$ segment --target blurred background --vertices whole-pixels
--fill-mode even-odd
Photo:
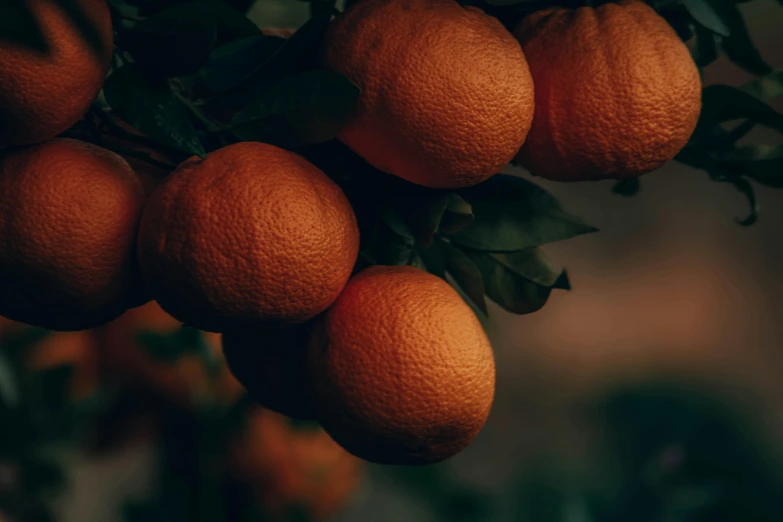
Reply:
[[[782,521],[783,487],[783,307],[783,192],[757,187],[762,214],[753,227],[738,227],[733,218],[745,216],[747,203],[731,186],[710,182],[705,174],[674,163],[642,179],[641,192],[631,199],[611,193],[611,181],[568,185],[537,181],[559,197],[565,206],[601,231],[547,247],[552,258],[567,266],[574,291],[556,293],[539,313],[517,317],[492,306],[488,328],[497,357],[498,387],[495,406],[486,428],[465,452],[439,465],[407,469],[364,465],[341,451],[316,427],[296,423],[244,403],[236,383],[220,369],[216,338],[182,328],[153,305],[137,309],[98,331],[54,335],[8,322],[0,323],[0,394],[8,401],[25,400],[4,384],[20,367],[37,370],[24,378],[30,390],[56,390],[35,400],[46,406],[23,417],[3,411],[0,438],[0,503],[21,502],[28,506],[24,521],[99,522],[320,520],[389,522],[466,521],[577,522]],[[774,68],[783,67],[783,10],[771,0],[740,4],[755,43]],[[259,0],[249,14],[261,27],[296,27],[308,17],[307,4],[288,0]],[[724,59],[707,68],[704,82],[740,85],[751,78]],[[778,140],[760,130],[748,139]],[[200,361],[206,356],[217,363],[212,373]]]

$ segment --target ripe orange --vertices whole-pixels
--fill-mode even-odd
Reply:
[[[358,457],[380,464],[426,464],[446,459],[465,448],[483,427],[494,401],[495,367],[491,347],[479,321],[457,292],[442,279],[412,267],[404,266],[389,267],[375,266],[364,270],[350,280],[340,297],[324,316],[321,334],[315,334],[309,357],[322,426],[339,444]]]
[[[242,387],[233,377],[225,366],[215,381],[211,381],[204,364],[194,352],[184,355],[173,363],[157,360],[150,354],[138,336],[142,333],[169,334],[176,332],[183,325],[164,311],[154,301],[128,311],[120,317],[96,331],[101,346],[100,355],[102,371],[116,384],[136,386],[186,409],[192,408],[199,394],[212,394],[220,403],[229,404],[243,393]],[[219,363],[223,363],[219,334],[203,334]]]
[[[0,157],[0,299],[0,313],[14,320],[55,330],[82,330],[107,322],[141,300],[134,244],[138,223],[145,201],[140,181],[125,160],[111,152],[91,144],[69,139],[55,139],[42,144],[10,150]]]
[[[285,515],[286,510],[294,506],[303,507],[313,520],[321,520],[333,516],[344,507],[357,488],[362,474],[361,462],[343,450],[322,430],[294,430],[283,416],[260,408],[250,411],[246,427],[232,442],[227,454],[227,464],[230,475],[247,485],[264,512],[275,520]]]
[[[654,170],[675,156],[686,144],[695,127],[701,109],[701,89],[699,73],[686,47],[669,24],[648,5],[638,0],[624,0],[596,7],[582,7],[574,10],[557,7],[535,13],[525,18],[514,31],[524,50],[535,82],[536,98],[535,116],[528,138],[516,159],[536,175],[553,180],[574,181],[633,177]]]
[[[316,415],[312,399],[312,393],[306,359],[309,338],[312,328],[312,321],[304,325],[284,326],[271,326],[224,333],[222,337],[223,352],[229,367],[234,375],[243,385],[254,400],[270,410],[298,419],[315,419]]]
[[[254,142],[244,142],[225,147],[212,153],[204,160],[195,157],[183,163],[151,196],[142,220],[138,242],[141,265],[146,284],[162,308],[179,320],[202,330],[217,332],[232,328],[269,322],[303,322],[319,314],[335,300],[349,277],[358,254],[358,226],[350,204],[340,188],[321,171],[298,155],[270,145]]]
[[[106,0],[77,0],[72,4],[80,9],[90,27],[101,42],[100,50],[91,46],[61,6],[51,0],[22,0],[24,4],[33,14],[50,49],[47,54],[4,40],[0,41],[0,147],[41,142],[52,138],[75,124],[88,109],[101,88],[110,64],[113,47],[113,37],[110,13]]]
[[[328,67],[343,74],[361,88],[357,112],[340,134],[341,140],[376,168],[415,183],[439,189],[468,186],[485,180],[503,168],[515,155],[524,141],[533,117],[533,84],[527,64],[519,45],[498,20],[473,7],[464,8],[453,0],[361,0],[349,8],[330,25],[325,44],[325,62]]]

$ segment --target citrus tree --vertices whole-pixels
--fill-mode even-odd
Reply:
[[[749,202],[750,212],[737,222],[746,227],[757,221],[756,186],[780,188],[783,162],[779,145],[750,142],[747,135],[759,125],[783,133],[783,116],[768,104],[783,92],[783,78],[756,50],[737,3],[731,0],[623,0],[619,2],[402,0],[310,1],[308,18],[300,27],[274,28],[247,18],[252,0],[7,0],[0,5],[0,311],[11,320],[50,330],[106,332],[123,313],[153,300],[187,332],[149,339],[151,357],[173,360],[191,350],[212,366],[216,357],[197,331],[223,335],[221,356],[253,401],[290,418],[319,423],[342,448],[367,461],[385,464],[427,464],[442,461],[464,449],[485,425],[496,387],[494,359],[482,326],[490,300],[512,314],[531,314],[544,307],[552,291],[571,291],[567,270],[547,258],[540,247],[598,230],[562,206],[536,179],[571,183],[614,179],[613,191],[628,198],[641,189],[640,178],[672,160],[704,171],[711,181],[733,185]],[[743,86],[702,85],[701,71],[723,55],[756,78]],[[210,365],[209,380],[224,378]],[[215,396],[204,403],[212,416]]]

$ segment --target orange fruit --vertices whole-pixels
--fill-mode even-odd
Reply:
[[[91,144],[69,139],[55,139],[44,143],[7,151],[0,158],[0,246],[0,313],[11,319],[54,330],[82,330],[102,324],[118,316],[127,308],[142,301],[134,246],[138,222],[144,205],[144,195],[140,181],[125,160],[114,153]]]
[[[110,12],[106,0],[78,0],[71,2],[83,16],[85,25],[100,44],[99,48],[91,45],[58,2],[50,0],[22,0],[22,4],[31,12],[49,48],[47,53],[5,40],[0,41],[0,147],[41,142],[52,138],[75,124],[89,108],[100,90],[110,65],[113,48],[113,36]]]
[[[491,346],[476,316],[455,290],[440,278],[410,266],[373,266],[354,276],[334,305],[324,314],[320,333],[314,334],[309,359],[322,426],[337,442],[354,455],[378,464],[425,464],[444,460],[465,448],[483,427],[493,402],[495,382],[495,366]]]
[[[229,474],[246,485],[264,512],[274,520],[284,517],[288,509],[294,506],[303,507],[311,519],[319,520],[334,516],[345,506],[357,488],[362,475],[361,462],[338,446],[322,429],[295,430],[282,415],[260,408],[250,411],[245,428],[232,440],[227,453],[227,463]]]
[[[241,331],[225,332],[222,337],[223,354],[232,373],[247,390],[253,400],[270,410],[298,419],[316,419],[316,414],[312,400],[310,383],[306,359],[309,338],[312,328],[312,321],[304,325],[259,327]]]
[[[656,169],[676,155],[686,144],[696,125],[701,107],[701,85],[698,71],[687,48],[667,22],[645,3],[635,0],[624,0],[595,7],[581,7],[575,10],[556,7],[537,12],[525,18],[514,30],[525,52],[535,84],[536,106],[532,128],[516,160],[534,174],[552,180],[575,181],[634,177]]]
[[[357,257],[359,241],[356,219],[350,204],[340,188],[320,170],[296,154],[270,145],[256,142],[242,142],[214,151],[204,160],[195,157],[183,163],[152,195],[142,218],[138,242],[141,265],[146,284],[163,309],[182,322],[206,331],[220,332],[231,328],[270,322],[303,322],[319,314],[335,300],[350,275]]]
[[[520,46],[498,20],[473,7],[463,7],[453,0],[363,0],[354,4],[332,22],[325,39],[325,62],[328,67],[343,74],[361,88],[357,110],[339,136],[342,141],[377,169],[421,185],[438,188],[456,188],[480,183],[500,170],[516,155],[530,128],[534,108],[532,79]]]
[[[138,336],[143,333],[172,334],[182,327],[181,323],[162,310],[158,304],[153,301],[130,310],[115,320],[96,331],[101,347],[101,365],[105,374],[110,377],[110,381],[120,385],[138,386],[183,408],[192,408],[199,395],[212,394],[220,403],[229,404],[243,394],[243,388],[233,377],[224,364],[220,347],[220,338],[218,334],[203,334],[214,356],[223,367],[216,380],[212,381],[202,360],[194,353],[186,353],[174,362],[156,360]]]

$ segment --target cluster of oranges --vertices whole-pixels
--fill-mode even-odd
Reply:
[[[257,402],[287,416],[317,420],[338,444],[363,460],[389,464],[426,464],[446,459],[466,447],[484,426],[494,397],[495,365],[489,342],[473,312],[445,280],[408,266],[376,266],[354,273],[361,238],[351,203],[331,178],[300,156],[269,144],[242,141],[185,161],[147,196],[138,175],[122,157],[89,143],[54,137],[81,118],[101,87],[112,53],[95,52],[49,1],[27,0],[38,14],[52,51],[44,56],[3,43],[0,50],[0,194],[0,315],[59,331],[95,328],[152,299],[180,323],[222,336],[222,348],[232,372]],[[672,28],[645,3],[634,0],[576,9],[552,8],[527,16],[512,32],[476,7],[463,7],[454,0],[359,0],[332,21],[322,46],[323,66],[343,74],[361,89],[358,105],[339,138],[377,169],[430,188],[460,188],[481,183],[514,160],[540,177],[575,181],[639,176],[660,166],[685,146],[700,112],[700,79],[689,53]],[[106,0],[79,0],[108,51],[112,49],[112,32]]]

